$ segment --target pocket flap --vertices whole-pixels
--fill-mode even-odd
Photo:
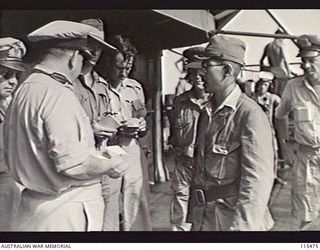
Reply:
[[[240,142],[234,142],[228,146],[223,145],[219,144],[213,144],[213,146],[212,151],[217,154],[227,155],[232,152],[236,150],[236,149],[240,147]]]

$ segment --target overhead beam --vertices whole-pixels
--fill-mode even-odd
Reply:
[[[241,10],[226,10],[214,16],[216,25],[216,30],[221,30],[232,20],[238,15]]]
[[[290,33],[281,23],[269,9],[266,9],[266,11],[269,15],[276,23],[282,30],[284,32],[289,35],[290,35]],[[296,42],[297,41],[292,40],[295,45],[298,46]]]
[[[274,38],[291,39],[297,39],[298,37],[298,36],[286,34],[272,34],[264,33],[250,32],[232,31],[218,30],[214,30],[209,32],[211,35],[220,34],[237,35],[242,36],[246,36],[263,37]]]

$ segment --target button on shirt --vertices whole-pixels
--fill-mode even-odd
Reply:
[[[94,138],[89,119],[69,84],[63,84],[47,74],[50,74],[50,70],[41,65],[36,66],[37,73],[32,73],[21,86],[16,93],[8,110],[5,123],[5,154],[7,163],[13,170],[17,180],[28,189],[42,193],[51,194],[57,194],[73,186],[83,186],[98,182],[98,179],[79,180],[62,174],[60,172],[81,164],[85,161],[94,148]]]
[[[289,81],[283,93],[280,105],[278,107],[275,114],[276,118],[281,119],[287,117],[290,112],[293,112],[293,115],[295,127],[295,132],[294,136],[296,141],[301,144],[313,147],[320,147],[320,96],[316,92],[311,85],[304,76],[293,79]]]

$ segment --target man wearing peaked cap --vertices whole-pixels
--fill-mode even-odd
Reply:
[[[196,142],[197,147],[195,159],[195,169],[191,201],[191,219],[194,231],[256,231],[270,230],[274,223],[268,208],[268,203],[274,179],[274,168],[272,134],[272,129],[265,114],[253,100],[241,92],[236,80],[245,62],[245,43],[238,39],[221,35],[211,37],[209,43],[203,52],[195,56],[202,60],[202,67],[205,90],[212,94],[208,104],[201,113],[199,119]]]
[[[278,167],[278,158],[281,152],[278,147],[278,133],[276,133],[277,126],[275,126],[275,120],[274,118],[275,110],[280,103],[281,99],[278,95],[268,92],[269,88],[272,83],[274,76],[271,72],[265,71],[261,71],[259,74],[259,78],[255,85],[255,89],[254,93],[252,97],[260,106],[266,114],[268,118],[273,130],[274,140],[273,139],[274,144],[274,148],[275,156],[274,154],[275,162],[275,168],[276,174]],[[278,176],[276,176],[275,182],[283,185],[287,183]]]
[[[194,47],[187,49],[183,51],[183,72],[187,73],[184,77],[181,77],[176,87],[175,91],[175,95],[178,96],[192,88],[192,84],[187,80],[188,76],[188,70],[190,68],[201,68],[201,60],[196,58],[195,57],[195,52],[199,52],[204,50],[204,47],[197,46],[199,47]]]
[[[187,74],[186,79],[192,86],[191,90],[189,90],[176,97],[173,104],[173,108],[170,114],[170,134],[169,143],[173,145],[176,154],[175,163],[175,167],[172,178],[172,186],[171,186],[173,193],[171,204],[170,217],[171,226],[173,231],[190,231],[191,227],[191,223],[187,223],[188,203],[193,170],[193,162],[197,123],[201,111],[208,103],[209,94],[205,93],[203,85],[203,81],[201,73],[201,61],[195,57],[195,54],[204,50],[204,47],[193,47],[183,51],[183,55],[186,59],[186,63]]]
[[[73,91],[73,82],[78,78],[85,60],[91,60],[86,56],[90,37],[98,36],[101,32],[97,29],[89,25],[66,21],[54,21],[28,35],[29,40],[46,43],[46,50],[38,64],[34,66],[32,73],[21,85],[14,97],[8,111],[5,123],[5,140],[6,158],[8,166],[13,169],[16,180],[26,188],[22,191],[21,203],[13,224],[13,229],[17,231],[98,231],[102,229],[104,206],[101,193],[101,186],[100,182],[102,174],[112,174],[116,172],[120,175],[128,166],[120,156],[109,159],[103,157],[95,150],[93,133],[89,119]],[[95,41],[104,44],[98,39],[94,37]]]
[[[11,222],[15,215],[18,205],[20,197],[20,190],[17,184],[12,178],[12,169],[9,168],[5,161],[4,154],[4,147],[3,128],[6,111],[12,98],[13,91],[15,90],[17,83],[17,72],[26,70],[26,66],[21,59],[26,55],[27,50],[23,42],[14,38],[8,37],[6,38],[0,38],[0,205],[0,231],[11,231]]]
[[[300,50],[298,56],[301,57],[304,75],[299,77],[294,78],[289,81],[283,93],[280,105],[276,110],[275,116],[279,119],[279,128],[281,132],[280,142],[285,149],[284,154],[286,162],[293,165],[292,202],[292,213],[297,222],[296,224],[301,226],[297,230],[319,230],[316,224],[314,226],[312,222],[318,219],[320,212],[320,183],[319,179],[314,177],[320,175],[320,132],[319,128],[320,118],[319,100],[320,96],[320,37],[317,35],[302,35],[296,40]],[[291,143],[288,133],[288,117],[289,113],[293,113],[293,119],[295,131],[293,140],[295,144]],[[294,150],[297,146],[299,150]]]

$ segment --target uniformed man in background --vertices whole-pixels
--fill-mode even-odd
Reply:
[[[31,74],[22,84],[15,94],[8,111],[5,123],[5,153],[7,165],[13,169],[16,180],[26,188],[22,193],[21,203],[14,224],[14,230],[19,231],[98,231],[102,229],[104,205],[101,193],[101,175],[108,174],[120,177],[128,166],[121,157],[113,157],[109,160],[96,152],[94,145],[94,139],[90,121],[73,91],[73,83],[78,77],[82,69],[83,61],[91,59],[90,47],[89,42],[99,43],[105,46],[110,46],[100,39],[101,35],[99,30],[91,26],[79,23],[67,21],[54,21],[34,31],[27,36],[29,40],[45,47],[45,52]]]
[[[273,142],[274,147],[275,167],[276,174],[275,179],[276,183],[283,185],[287,183],[281,177],[277,175],[278,171],[277,171],[280,166],[278,161],[280,155],[282,156],[281,152],[278,145],[278,138],[277,127],[275,123],[276,121],[274,117],[275,110],[280,103],[281,99],[278,95],[271,93],[268,91],[274,77],[272,73],[265,71],[261,71],[259,74],[259,78],[255,85],[255,92],[251,97],[258,103],[263,110],[267,116],[272,127],[274,137]],[[283,168],[285,164],[281,164]]]
[[[287,162],[293,165],[292,198],[292,212],[300,230],[319,230],[319,228],[311,224],[319,218],[320,208],[320,105],[320,37],[316,35],[303,35],[298,38],[297,43],[300,49],[298,56],[301,57],[304,75],[293,79],[288,83],[283,93],[280,104],[276,110],[275,116],[278,120],[280,142],[284,148],[284,155]],[[288,115],[293,112],[294,134],[294,140],[296,145],[292,144],[289,139],[288,126]]]
[[[20,190],[17,184],[12,177],[12,171],[5,162],[4,153],[4,148],[3,127],[7,109],[12,99],[12,95],[17,85],[18,73],[26,70],[26,66],[21,59],[26,55],[27,50],[23,42],[14,38],[9,37],[0,39],[0,231],[11,231],[11,222],[14,217],[20,202]]]
[[[202,74],[201,61],[196,59],[193,55],[198,51],[203,51],[204,47],[194,47],[184,51],[183,55],[187,60],[186,68],[187,70],[187,74],[186,78],[192,86],[192,89],[183,93],[174,100],[173,108],[170,114],[170,125],[171,131],[169,141],[173,146],[176,155],[175,162],[175,166],[172,178],[172,186],[171,186],[173,193],[171,204],[170,216],[171,226],[173,231],[190,231],[191,227],[191,224],[186,222],[188,210],[190,188],[193,172],[193,162],[197,123],[201,110],[205,107],[208,102],[209,94],[204,91]]]

